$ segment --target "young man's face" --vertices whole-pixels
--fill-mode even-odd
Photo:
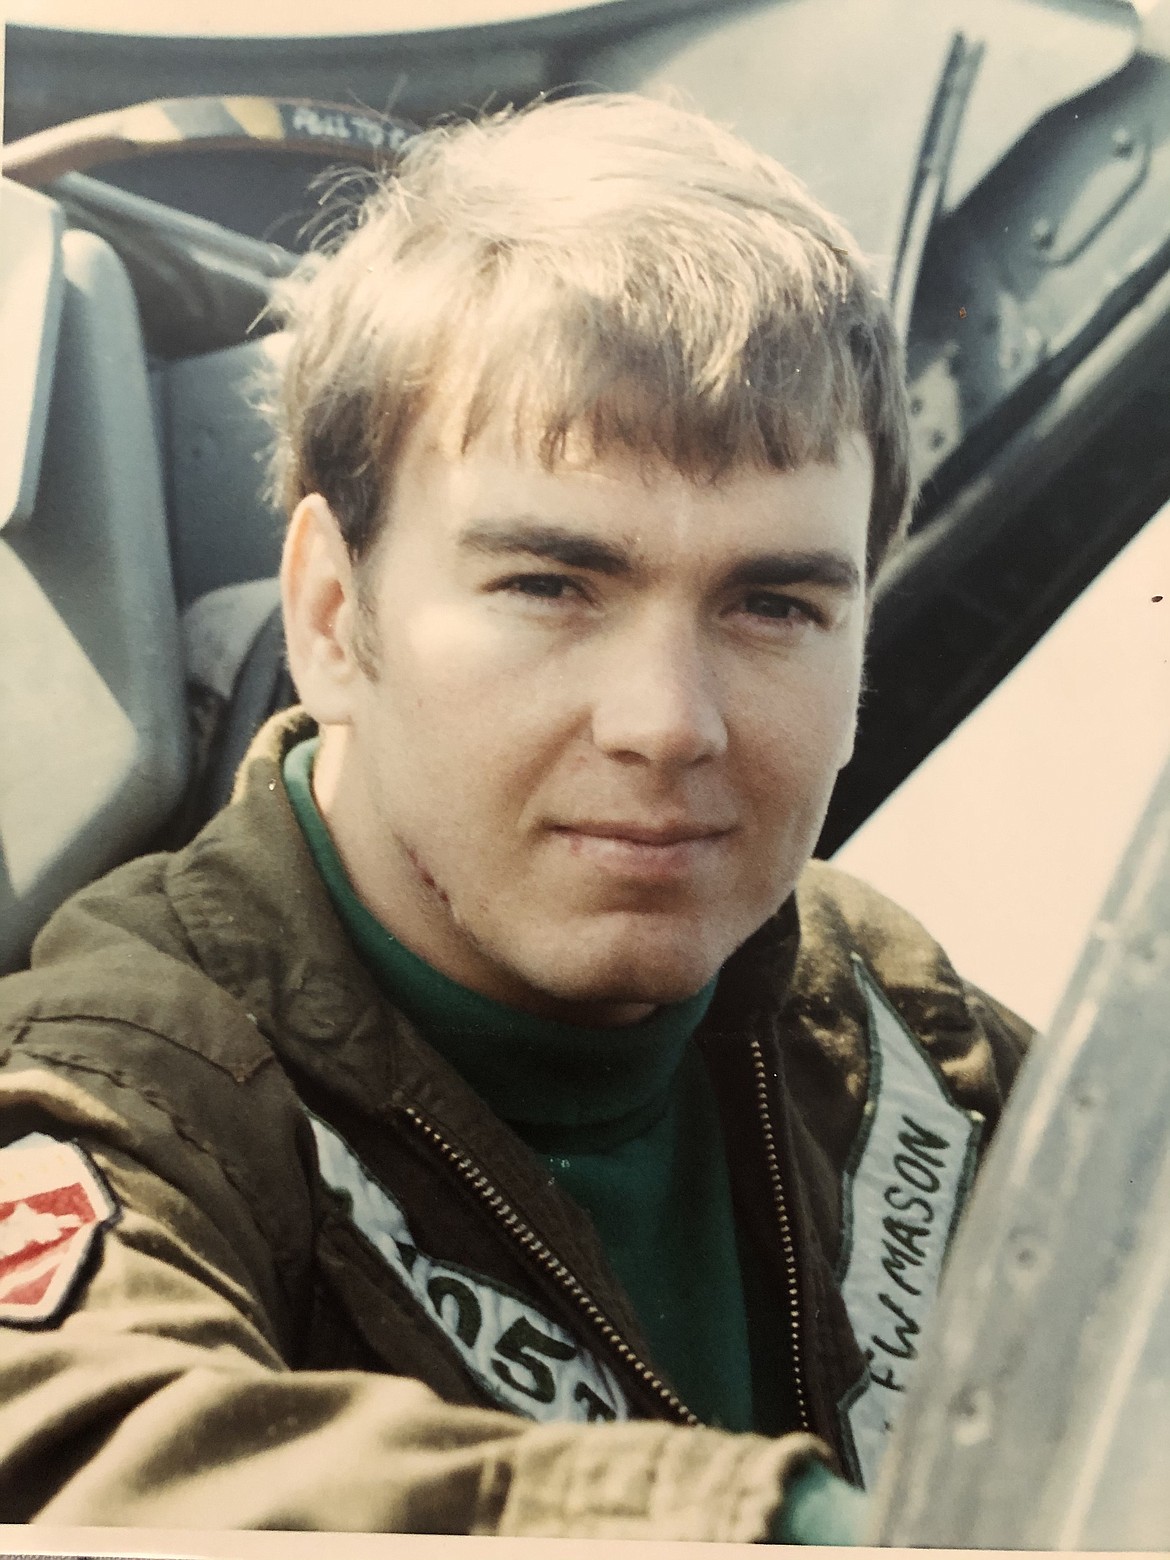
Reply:
[[[835,777],[851,751],[863,655],[865,549],[873,464],[861,438],[846,445],[840,462],[781,473],[746,467],[711,486],[627,456],[567,461],[551,472],[488,432],[462,456],[444,453],[422,427],[406,446],[384,535],[365,567],[366,620],[355,606],[356,587],[322,501],[308,499],[293,526],[286,569],[293,662],[305,701],[327,729],[317,777],[318,797],[359,895],[400,940],[464,985],[530,1010],[593,1023],[632,1021],[652,1006],[694,994],[789,894],[814,845]],[[325,601],[304,641],[305,599]]]

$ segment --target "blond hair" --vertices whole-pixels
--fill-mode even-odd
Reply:
[[[910,492],[907,421],[901,355],[889,312],[851,236],[781,166],[698,114],[630,94],[574,97],[429,130],[412,141],[394,172],[381,180],[342,242],[306,258],[275,300],[292,342],[275,403],[274,487],[287,512],[314,490],[327,498],[355,561],[367,556],[388,510],[396,455],[423,414],[436,414],[466,448],[490,421],[507,420],[519,445],[554,465],[570,437],[587,439],[598,456],[617,448],[665,461],[696,480],[713,480],[742,462],[783,470],[836,458],[843,438],[863,433],[876,466],[868,552],[871,577],[903,525]]]

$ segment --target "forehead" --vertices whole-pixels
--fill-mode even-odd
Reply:
[[[464,449],[450,430],[421,425],[406,442],[396,471],[389,529],[421,523],[455,543],[468,528],[488,522],[522,519],[556,523],[621,540],[648,554],[680,547],[718,551],[777,544],[799,546],[833,544],[864,556],[873,486],[873,461],[867,440],[859,432],[842,439],[836,461],[814,461],[785,472],[748,462],[734,463],[716,479],[692,478],[662,459],[619,447],[598,453],[587,438],[570,435],[557,459],[549,463],[504,425],[489,425]]]

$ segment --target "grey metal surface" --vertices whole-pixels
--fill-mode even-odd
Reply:
[[[270,444],[269,428],[256,404],[262,386],[284,352],[285,338],[279,334],[166,366],[158,372],[165,420],[172,550],[177,597],[182,608],[218,587],[273,575],[278,570],[284,520],[265,495],[266,461]]]
[[[4,179],[0,183],[0,337],[4,352],[4,414],[0,421],[0,528],[26,520],[32,512],[39,477],[61,308],[63,286],[59,244],[63,225],[62,211],[53,201]]]
[[[952,1251],[941,1302],[875,1497],[874,1535],[883,1544],[1019,1548],[1170,1549],[1170,768],[1160,781],[1052,1027],[1025,1067]]]
[[[181,794],[186,775],[187,739],[179,634],[170,574],[161,478],[143,350],[132,292],[121,264],[103,241],[87,233],[67,232],[62,241],[65,287],[54,381],[36,509],[27,525],[0,533],[0,836],[0,971],[16,965],[45,917],[68,893],[148,843]]]
[[[987,426],[989,439],[999,442],[1009,402],[1031,385],[1053,384],[1070,358],[1075,359],[1165,267],[1170,250],[1170,63],[1142,55],[1117,76],[1076,102],[1056,110],[1016,149],[996,175],[935,232],[925,264],[926,284],[918,299],[910,362],[919,468],[924,475],[936,473],[950,456]]]
[[[985,64],[976,80],[949,175],[941,209],[955,209],[1046,111],[1077,96],[1120,70],[1134,55],[1141,27],[1134,6],[1117,0],[944,0],[941,11],[951,10],[950,24],[985,46]]]

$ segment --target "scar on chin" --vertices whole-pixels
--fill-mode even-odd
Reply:
[[[417,852],[412,847],[406,846],[405,851],[408,859],[416,875],[425,888],[436,897],[445,907],[450,908],[450,900],[448,895],[424,865]]]

